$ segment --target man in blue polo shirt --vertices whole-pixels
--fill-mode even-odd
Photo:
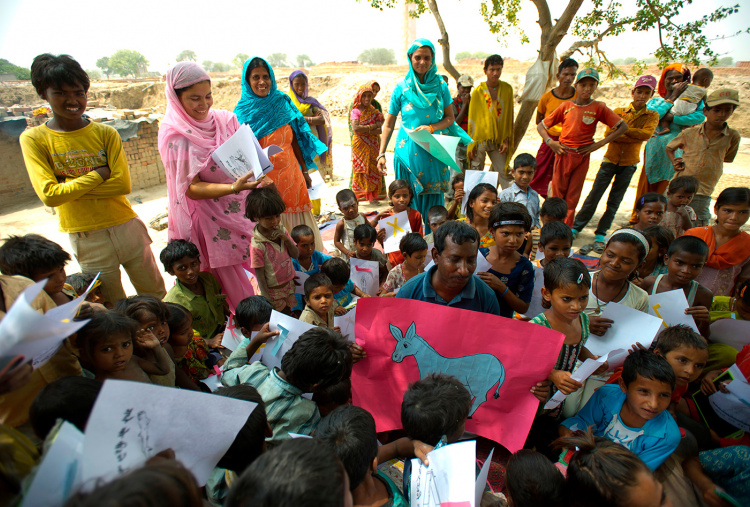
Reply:
[[[478,277],[473,275],[476,268],[476,262],[480,238],[476,230],[465,222],[449,221],[442,225],[434,234],[434,245],[432,253],[435,264],[430,270],[414,277],[401,287],[396,297],[424,301],[441,305],[493,314],[500,315],[499,305],[492,289]]]

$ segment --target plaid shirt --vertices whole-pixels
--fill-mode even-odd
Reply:
[[[640,151],[642,143],[651,138],[659,122],[659,114],[645,107],[637,111],[632,104],[625,108],[615,108],[614,112],[623,119],[630,129],[617,139],[609,143],[607,151],[602,160],[622,167],[637,165],[640,161]],[[614,130],[610,128],[605,131],[605,137]]]

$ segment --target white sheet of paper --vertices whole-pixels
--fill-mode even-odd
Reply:
[[[221,377],[217,375],[211,375],[201,381],[212,391],[210,392],[215,392],[218,388],[223,387],[221,381]]]
[[[735,363],[728,369],[734,379],[725,386],[729,392],[725,393],[719,391],[709,396],[709,402],[719,416],[734,426],[745,431],[750,431],[750,386]]]
[[[475,460],[476,456],[476,441],[470,440],[447,445],[428,453],[429,466],[424,466],[419,459],[412,459],[412,469],[410,495],[410,505],[424,507],[438,507],[453,502],[474,507],[476,494]]]
[[[664,328],[680,324],[685,325],[693,329],[696,333],[700,333],[692,316],[684,313],[689,306],[683,290],[678,289],[676,290],[649,295],[649,314],[662,319],[664,322]]]
[[[351,342],[355,342],[355,328],[356,308],[355,308],[340,316],[334,316],[334,326],[340,328],[342,336]]]
[[[719,319],[711,324],[710,329],[710,338],[712,342],[724,343],[733,347],[739,351],[750,342],[750,321],[746,321],[733,319]]]
[[[87,423],[83,451],[83,481],[92,485],[97,478],[109,479],[142,465],[151,457],[168,448],[174,449],[177,460],[193,473],[199,486],[203,486],[219,459],[225,454],[257,404],[241,400],[196,391],[177,389],[151,384],[110,379],[105,381]]]
[[[306,280],[311,276],[304,272],[299,271],[295,271],[295,294],[299,294],[304,296],[304,284]]]
[[[52,444],[45,453],[28,491],[24,496],[22,507],[57,507],[64,504],[73,492],[78,490],[82,482],[82,472],[81,468],[83,453],[84,434],[72,424],[66,421],[61,426]]]
[[[227,349],[233,351],[237,349],[244,338],[239,329],[231,329],[227,326],[222,337],[221,345]]]
[[[270,331],[280,331],[279,335],[272,338],[267,341],[262,354],[261,361],[270,369],[281,366],[281,360],[286,353],[303,333],[317,326],[312,325],[283,314],[274,310],[271,315],[270,326]]]
[[[433,260],[432,257],[432,250],[434,246],[434,243],[428,243],[427,250],[427,254],[424,261],[423,265],[426,266]]]
[[[324,181],[323,177],[319,171],[313,171],[308,173],[311,179],[312,187],[307,189],[310,200],[321,199],[325,198],[329,187]]]
[[[531,300],[527,311],[525,314],[526,317],[533,318],[540,314],[545,310],[542,306],[542,299],[541,288],[544,287],[544,282],[543,269],[539,266],[534,266],[535,274],[534,283],[534,287]]]
[[[483,171],[467,170],[465,173],[464,192],[465,192],[461,205],[461,213],[465,215],[466,213],[466,207],[469,195],[474,187],[481,183],[487,183],[497,188],[499,174],[498,172],[490,171]]]
[[[350,258],[350,277],[354,284],[363,292],[371,296],[376,296],[379,288],[379,263],[375,261],[370,261],[354,258]]]
[[[434,259],[431,259],[429,263],[427,263],[424,269],[425,272],[429,271],[435,264]]]
[[[476,265],[475,274],[482,272],[488,272],[492,267],[491,263],[488,261],[482,253],[478,251],[477,254],[477,261]]]
[[[311,439],[312,437],[313,436],[301,434],[290,432],[288,433],[291,438],[298,439]]]
[[[490,466],[492,458],[494,451],[494,447],[490,452],[485,461],[476,480],[475,489],[475,507],[480,507],[481,501],[487,480]]]
[[[455,159],[456,148],[459,141],[459,137],[450,136],[439,134],[433,134],[426,130],[415,130],[405,129],[409,137],[417,144],[435,158],[444,163],[449,167],[457,171],[461,170]]]
[[[273,168],[269,157],[282,151],[277,145],[271,145],[264,149],[261,148],[257,139],[251,128],[244,123],[234,134],[213,152],[211,156],[218,166],[232,179],[240,178],[250,172],[254,173],[254,179],[258,179]]]
[[[618,355],[624,351],[622,349],[618,349],[609,354],[605,354],[598,359],[587,358],[571,375],[572,379],[582,383],[596,371],[601,366],[607,361],[609,355]],[[558,390],[549,401],[545,404],[544,409],[547,410],[553,409],[560,405],[567,396]]]
[[[628,350],[637,342],[648,348],[652,342],[662,325],[662,320],[651,315],[615,302],[610,302],[603,311],[601,317],[615,321],[602,337],[591,333],[585,347],[594,355],[604,355],[613,350],[620,349]]]
[[[406,234],[412,232],[411,226],[408,217],[408,211],[403,211],[399,213],[383,219],[378,222],[379,228],[385,230],[386,237],[383,245],[385,254],[400,251],[400,241]]]

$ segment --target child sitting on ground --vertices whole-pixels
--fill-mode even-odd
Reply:
[[[336,194],[336,201],[340,210],[343,214],[343,218],[337,223],[334,233],[334,245],[345,259],[354,255],[354,230],[357,226],[369,223],[364,214],[358,211],[358,203],[355,193],[350,189],[343,189]]]
[[[79,296],[84,294],[95,278],[95,275],[88,273],[75,273],[67,276],[66,281]],[[85,299],[85,301],[102,305],[109,309],[113,309],[113,304],[105,299],[102,292],[102,281],[97,279],[95,284]]]
[[[295,271],[305,273],[310,276],[320,272],[321,264],[332,257],[316,250],[315,249],[315,240],[313,230],[304,223],[293,228],[290,235],[297,245],[299,255],[297,259],[292,259],[293,264]],[[305,305],[303,294],[294,294],[298,304],[291,311],[301,313]]]
[[[336,315],[343,315],[347,311],[346,307],[350,305],[354,302],[354,296],[361,297],[370,297],[357,287],[350,279],[350,268],[344,260],[340,258],[331,258],[323,263],[321,267],[321,273],[325,274],[331,281],[335,299],[338,304],[335,310]]]
[[[424,238],[427,244],[434,243],[434,234],[439,227],[449,220],[448,216],[449,216],[447,209],[443,206],[439,205],[435,205],[428,210],[427,217],[427,222],[431,230],[429,234],[425,235]]]
[[[410,206],[414,198],[412,187],[408,182],[402,179],[396,179],[389,185],[388,196],[391,201],[391,207],[381,212],[370,222],[373,227],[377,228],[380,220],[402,212],[406,211],[411,231],[424,236],[425,230],[421,213]],[[399,252],[392,252],[388,254],[388,259],[392,267],[400,264],[404,260]],[[377,234],[377,239],[382,243],[385,239],[385,229],[381,229]]]
[[[228,379],[235,376],[238,372],[237,368],[251,363],[260,359],[260,352],[254,357],[255,352],[265,346],[266,339],[262,337],[251,344],[256,335],[263,333],[270,333],[269,337],[278,335],[278,332],[271,332],[269,326],[270,319],[273,309],[269,302],[263,296],[255,295],[243,299],[237,306],[234,318],[235,332],[239,331],[243,338],[237,347],[227,359],[222,367],[223,375]],[[228,384],[233,385],[238,382],[228,381]]]
[[[542,205],[540,209],[540,222],[542,226],[552,222],[564,222],[567,212],[567,204],[562,198],[556,197],[547,197]],[[533,261],[541,254],[542,249],[538,245],[540,240],[536,236],[541,231],[532,231],[532,245],[536,242],[538,248],[531,248],[529,255],[529,259]],[[574,239],[576,236],[575,231],[571,231]]]
[[[281,222],[281,215],[286,209],[283,199],[275,187],[261,187],[250,192],[246,200],[245,217],[256,223],[251,242],[251,254],[250,263],[255,273],[262,295],[270,301],[275,310],[289,315],[296,305],[293,258],[298,258],[298,249]]]
[[[648,254],[644,260],[642,265],[638,267],[636,282],[637,281],[647,276],[656,276],[667,273],[667,267],[665,261],[665,256],[670,245],[675,239],[672,233],[666,228],[659,225],[650,225],[641,231],[649,239],[650,245],[650,249]]]
[[[667,200],[665,196],[661,194],[651,192],[643,195],[640,200],[636,203],[635,209],[636,213],[636,222],[632,227],[635,229],[643,231],[647,227],[654,225],[659,225],[661,222],[667,207]]]
[[[229,377],[226,372],[222,377],[222,383],[226,385],[249,384],[256,388],[263,398],[268,416],[268,421],[273,433],[266,441],[269,448],[290,437],[289,432],[307,435],[311,434],[320,421],[320,414],[314,402],[303,397],[302,394],[329,387],[349,377],[351,373],[352,357],[348,342],[338,333],[330,329],[317,327],[303,333],[281,359],[281,369],[275,368],[271,370],[260,361],[237,368],[233,375]],[[278,333],[266,333],[261,331],[251,340],[247,350],[248,357],[254,354],[262,343]]]
[[[683,236],[671,242],[665,256],[665,262],[667,269],[667,275],[662,274],[645,278],[639,285],[643,289],[650,294],[656,294],[681,289],[685,294],[689,307],[684,312],[692,316],[702,335],[708,337],[709,333],[710,317],[709,311],[713,300],[713,293],[708,289],[694,280],[701,272],[708,258],[709,252],[708,246],[702,239],[692,236]]]
[[[538,193],[529,186],[536,169],[536,161],[535,157],[527,153],[521,153],[514,158],[512,174],[514,181],[510,186],[502,191],[498,196],[499,202],[516,202],[524,205],[532,218],[532,228],[537,229],[541,227],[539,215],[540,213],[540,198]]]
[[[363,224],[355,228],[354,233],[354,238],[355,254],[349,257],[371,261],[378,262],[379,266],[379,282],[382,283],[388,273],[389,260],[391,253],[388,258],[379,250],[375,248],[375,244],[378,239],[378,233],[372,225],[368,224]],[[404,262],[402,257],[401,262]]]
[[[594,435],[607,438],[622,445],[633,452],[652,470],[658,468],[674,451],[680,442],[681,435],[676,423],[668,411],[675,385],[675,373],[666,359],[649,351],[637,350],[626,358],[618,385],[604,385],[597,390],[577,415],[564,421],[559,428],[560,437],[572,436],[575,430],[585,431],[592,425]]]
[[[87,324],[79,330],[76,339],[76,344],[80,351],[83,365],[92,372],[97,380],[103,381],[108,378],[146,382],[151,382],[150,375],[163,376],[170,374],[170,368],[174,367],[170,358],[150,329],[139,329],[138,322],[117,313],[108,311],[94,313]],[[147,360],[134,354],[134,342],[143,350],[151,351],[155,361]]]
[[[193,381],[196,389],[200,387],[200,381],[205,379],[213,373],[212,368],[213,364],[223,365],[223,359],[217,363],[216,358],[211,358],[209,346],[193,328],[193,318],[190,312],[184,307],[175,303],[166,303],[169,309],[169,317],[167,322],[170,330],[168,342],[172,349],[174,356],[175,367],[179,369]]]
[[[35,234],[29,234],[22,236],[9,236],[0,247],[0,271],[7,276],[23,276],[37,282],[48,278],[44,290],[57,305],[61,305],[70,301],[70,297],[62,292],[66,281],[65,265],[70,261],[71,257],[60,245],[42,236]]]
[[[536,257],[532,262],[535,266],[545,267],[550,260],[559,257],[569,257],[572,246],[573,236],[571,229],[563,222],[559,221],[554,221],[546,223],[541,229],[539,240],[539,252]]]
[[[216,336],[223,334],[226,318],[229,313],[226,298],[218,281],[210,272],[200,270],[201,264],[198,249],[195,244],[183,239],[177,239],[169,242],[160,254],[160,260],[163,264],[166,272],[176,277],[176,282],[162,301],[180,305],[188,310],[192,316],[192,326],[204,340],[210,340]]]
[[[506,494],[509,507],[536,507],[540,506],[553,507],[562,507],[567,505],[565,495],[565,478],[549,459],[538,452],[527,449],[521,449],[509,457],[506,469]]]
[[[676,238],[681,237],[685,231],[693,228],[693,224],[697,217],[694,210],[689,205],[698,189],[699,183],[698,179],[693,176],[678,176],[670,181],[667,191],[667,208],[660,224],[672,232]]]
[[[331,280],[325,274],[319,273],[309,277],[304,284],[306,306],[299,318],[300,321],[322,327],[338,330],[334,325],[334,312],[338,304],[334,299]]]
[[[686,88],[674,102],[673,107],[668,111],[674,116],[683,116],[691,114],[697,110],[700,105],[702,110],[702,102],[713,79],[713,74],[711,70],[707,68],[700,68],[694,74],[692,80],[692,84],[688,84]],[[671,131],[669,127],[673,121],[665,116],[659,123],[660,127],[659,135],[663,135]]]
[[[458,173],[453,176],[450,183],[451,192],[445,196],[446,202],[445,207],[447,208],[449,220],[458,220],[464,218],[465,216],[461,211],[461,205],[465,194],[464,189],[465,177],[463,173]]]
[[[424,238],[418,233],[408,233],[400,240],[400,250],[403,257],[404,261],[391,269],[386,280],[382,286],[379,295],[385,297],[394,297],[402,285],[410,279],[424,271],[424,263],[427,253],[428,245]]]

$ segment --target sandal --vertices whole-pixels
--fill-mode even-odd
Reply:
[[[579,249],[577,253],[581,255],[588,255],[591,251],[595,249],[595,245],[594,243],[590,243],[585,245]]]
[[[599,255],[603,254],[603,252],[605,247],[605,243],[597,241],[598,242],[594,242],[594,246],[593,251]]]

